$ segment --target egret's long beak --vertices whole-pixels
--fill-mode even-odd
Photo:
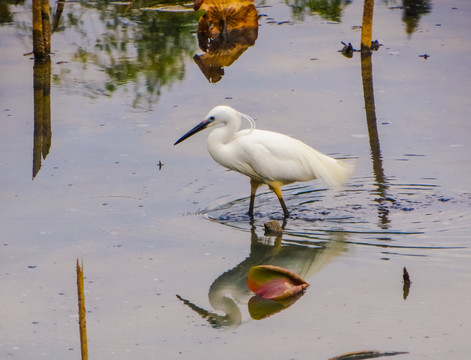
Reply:
[[[204,130],[208,125],[212,123],[212,121],[210,120],[204,120],[201,122],[189,131],[174,143],[174,145],[176,145],[181,142],[195,134],[202,130]]]

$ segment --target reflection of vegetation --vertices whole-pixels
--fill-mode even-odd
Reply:
[[[219,81],[224,74],[224,67],[229,66],[241,56],[245,52],[248,47],[253,46],[258,36],[258,13],[254,5],[252,0],[206,0],[201,4],[201,9],[207,11],[199,20],[197,31],[198,40],[200,48],[206,53],[202,55],[195,55],[194,60],[198,65],[203,73],[209,81],[214,83]],[[196,10],[200,4],[195,4]]]
[[[292,8],[293,13],[293,17],[298,20],[304,20],[305,10],[319,14],[323,18],[328,20],[340,22],[343,9],[352,1],[350,0],[287,0],[287,4]]]
[[[361,51],[361,70],[363,85],[365,108],[372,160],[373,164],[373,170],[375,177],[377,189],[375,193],[378,197],[374,200],[378,203],[378,216],[380,220],[379,227],[383,229],[388,229],[390,221],[389,218],[389,211],[385,204],[386,202],[391,200],[387,195],[388,185],[384,171],[377,125],[375,105],[372,69],[371,52],[367,51]]]
[[[194,44],[190,29],[184,28],[188,21],[188,16],[170,13],[158,14],[151,12],[142,12],[136,20],[140,25],[136,30],[134,42],[137,52],[136,58],[123,57],[116,59],[112,56],[112,51],[116,50],[125,54],[129,39],[124,38],[120,41],[116,36],[116,32],[107,32],[103,42],[97,42],[96,48],[110,55],[110,63],[104,65],[105,69],[111,80],[107,85],[107,89],[113,91],[117,85],[131,81],[138,82],[139,76],[144,75],[147,94],[151,97],[160,96],[160,89],[176,80],[182,80],[184,73],[184,52]],[[117,30],[121,27],[115,23],[112,30]]]
[[[401,0],[402,5],[398,5],[398,0],[384,0],[390,9],[403,9],[402,21],[406,24],[406,32],[409,36],[417,29],[421,16],[430,13],[432,7],[431,0]]]
[[[58,27],[65,4],[65,0],[58,0],[56,4],[56,9],[54,13],[53,20],[52,28],[51,32],[54,32],[57,28]]]
[[[41,161],[46,158],[50,150],[52,133],[51,130],[51,117],[50,94],[51,70],[51,61],[49,57],[44,60],[35,59],[33,70],[34,107],[34,130],[33,165],[32,177],[35,178],[41,167]]]
[[[293,18],[300,21],[304,20],[306,11],[317,14],[327,20],[340,22],[343,9],[353,1],[351,0],[286,0],[286,3],[292,8]],[[402,0],[402,4],[403,14],[402,19],[406,26],[406,32],[410,35],[416,30],[421,16],[429,13],[432,7],[431,0]],[[395,2],[395,0],[385,0],[385,3],[389,3],[390,1]],[[394,8],[401,8],[401,6],[394,6]]]
[[[402,0],[403,4],[403,15],[402,19],[406,26],[406,31],[409,36],[416,30],[421,16],[430,12],[431,8],[431,4],[430,0]]]
[[[0,24],[2,24],[9,23],[13,21],[13,17],[10,11],[8,4],[16,4],[16,1],[14,2],[10,0],[0,0]]]
[[[120,85],[135,83],[135,94],[134,105],[138,105],[145,97],[149,103],[156,102],[159,98],[162,87],[171,85],[174,81],[181,80],[184,75],[184,60],[194,54],[196,46],[192,33],[196,26],[196,15],[192,12],[166,12],[142,10],[138,7],[150,8],[155,5],[155,1],[140,1],[127,6],[104,2],[94,3],[100,15],[100,24],[93,24],[92,28],[101,28],[95,32],[87,31],[90,26],[89,19],[85,20],[75,13],[69,12],[65,18],[65,29],[73,28],[81,36],[84,43],[79,45],[74,60],[87,64],[91,63],[102,69],[109,79],[102,85],[105,94],[112,94]]]

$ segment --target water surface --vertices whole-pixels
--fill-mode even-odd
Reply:
[[[2,5],[0,72],[0,215],[1,233],[0,358],[35,359],[75,359],[80,356],[74,264],[78,257],[84,260],[89,351],[91,358],[112,359],[160,358],[215,359],[265,358],[276,359],[326,359],[353,351],[370,350],[405,352],[396,359],[469,358],[471,271],[470,234],[471,226],[471,163],[469,110],[471,49],[469,42],[471,5],[465,0],[449,2],[376,2],[373,35],[383,45],[371,56],[372,83],[364,87],[360,53],[348,58],[340,54],[344,42],[359,48],[362,2],[354,1],[320,10],[314,2],[255,2],[259,27],[239,40],[237,58],[208,77],[194,58],[204,57],[196,33],[200,13],[168,3],[162,12],[157,3],[66,3],[52,41],[50,105],[34,96],[33,79],[43,73],[26,54],[31,50],[31,3]],[[204,132],[173,148],[173,143],[218,104],[228,104],[254,117],[259,128],[282,132],[300,139],[323,152],[355,163],[355,173],[343,190],[333,193],[317,182],[294,184],[284,188],[284,198],[292,214],[281,237],[264,235],[263,223],[283,216],[276,197],[264,188],[259,192],[253,221],[247,216],[249,180],[216,165],[207,153]],[[249,267],[267,263],[286,267],[301,274],[311,285],[303,296],[287,308],[259,321],[250,317],[251,294],[244,281]],[[405,299],[402,276],[405,266],[413,282]],[[365,91],[374,95],[365,105]],[[45,110],[39,118],[37,110],[41,103]],[[57,4],[51,2],[51,12],[56,13]]]

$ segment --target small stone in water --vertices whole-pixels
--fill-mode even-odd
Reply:
[[[266,235],[270,235],[270,234],[274,235],[278,235],[283,233],[283,228],[282,228],[277,220],[273,220],[264,224],[265,232]]]

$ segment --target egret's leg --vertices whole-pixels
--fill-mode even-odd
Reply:
[[[283,199],[281,189],[281,185],[278,183],[271,183],[270,185],[269,183],[269,188],[275,193],[279,200],[284,213],[285,218],[289,217],[289,215],[290,215],[288,210]]]
[[[253,216],[254,202],[255,198],[255,194],[257,190],[262,184],[252,179],[250,180],[251,190],[250,202],[249,211],[249,215]]]

